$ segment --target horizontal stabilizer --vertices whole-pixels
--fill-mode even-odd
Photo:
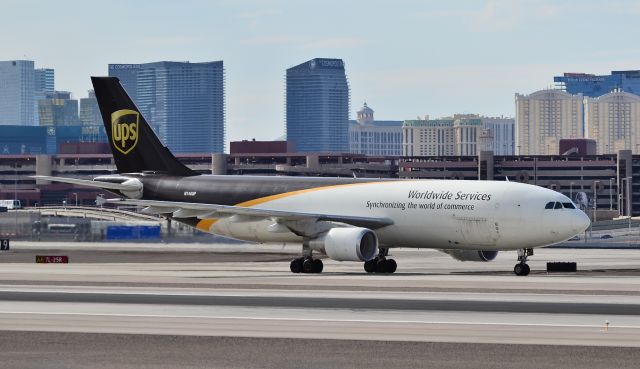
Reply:
[[[91,187],[106,189],[125,191],[129,192],[132,191],[140,191],[142,188],[142,183],[138,180],[122,183],[118,183],[106,182],[90,180],[85,180],[70,178],[59,177],[49,176],[37,175],[30,177],[36,179],[57,182],[81,185]]]

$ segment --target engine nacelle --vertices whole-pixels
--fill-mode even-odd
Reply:
[[[498,256],[498,251],[469,250],[454,249],[450,250],[441,250],[446,253],[452,257],[457,260],[464,261],[486,262],[494,260]]]
[[[142,198],[143,194],[143,185],[142,183],[139,179],[135,178],[134,178],[126,180],[121,184],[129,186],[133,189],[129,190],[120,190],[123,194],[129,198],[135,199],[139,199]]]
[[[378,240],[376,235],[372,230],[358,227],[346,227],[344,228],[333,228],[328,231],[319,237],[309,241],[309,245],[312,250],[320,251],[326,254],[330,258],[337,261],[367,261],[372,259],[376,256],[378,248]]]

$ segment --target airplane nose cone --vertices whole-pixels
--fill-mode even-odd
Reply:
[[[587,215],[587,214],[582,211],[576,211],[576,214],[573,219],[574,226],[577,232],[583,232],[589,227],[591,223],[590,219]]]

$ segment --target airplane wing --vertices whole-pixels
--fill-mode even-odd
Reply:
[[[170,214],[176,218],[183,218],[196,217],[201,219],[231,216],[241,216],[259,218],[270,218],[282,221],[298,221],[302,220],[329,221],[339,222],[359,227],[363,227],[371,229],[377,229],[394,224],[392,220],[388,218],[376,217],[366,217],[342,215],[321,214],[298,212],[264,209],[259,208],[197,203],[180,202],[153,200],[141,200],[116,198],[110,199],[98,200],[103,203],[144,206],[146,207],[141,211],[146,214]]]

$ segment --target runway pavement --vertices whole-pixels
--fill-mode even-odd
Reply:
[[[523,347],[511,345],[406,342],[333,340],[313,340],[262,338],[214,337],[63,333],[22,332],[0,332],[0,360],[3,369],[48,368],[85,369],[123,368],[154,369],[181,368],[265,368],[269,369],[306,368],[410,368],[465,369],[490,368],[502,369],[523,368],[605,369],[618,368],[635,368],[640,358],[640,351],[634,348],[614,347],[537,346]]]
[[[218,367],[361,367],[368,363],[389,363],[380,350],[395,358],[412,353],[405,365],[440,363],[430,367],[475,367],[469,356],[452,354],[474,352],[479,360],[497,360],[500,351],[508,361],[533,351],[546,354],[544,361],[533,361],[534,366],[518,363],[518,367],[578,367],[579,362],[594,367],[636,367],[637,359],[629,360],[640,346],[640,253],[636,250],[577,250],[557,249],[537,250],[530,263],[533,271],[527,278],[512,275],[515,253],[501,253],[494,263],[462,263],[434,250],[398,250],[393,253],[400,267],[395,275],[366,275],[360,263],[340,263],[325,259],[325,272],[319,275],[292,275],[288,270],[289,261],[298,250],[279,246],[232,245],[48,244],[16,243],[11,252],[0,255],[0,340],[25,342],[25,350],[37,358],[44,354],[26,338],[30,333],[50,344],[40,345],[45,352],[53,340],[88,337],[97,342],[110,342],[112,335],[126,334],[134,350],[145,353],[151,339],[185,348],[194,336],[206,342],[243,345],[248,358],[258,352],[253,340],[274,341],[274,351],[266,351],[263,364],[238,360],[238,365],[223,364]],[[317,359],[316,347],[335,347],[339,341],[358,348],[352,362],[329,356],[319,365],[282,365],[284,358],[275,354],[281,349],[289,359],[308,356]],[[548,274],[544,271],[546,261],[578,261],[578,273]],[[36,254],[68,254],[71,264],[47,265],[33,263]],[[558,366],[560,356],[584,351],[590,354]],[[1,356],[20,367],[19,355],[5,349]],[[606,366],[607,361],[580,361],[595,357],[596,351],[616,366]],[[69,355],[82,355],[74,345]],[[477,350],[478,345],[487,345],[485,350]],[[490,367],[515,367],[501,364]]]

